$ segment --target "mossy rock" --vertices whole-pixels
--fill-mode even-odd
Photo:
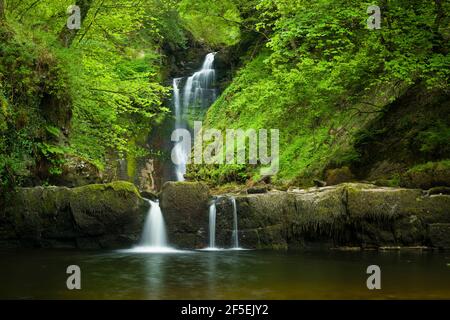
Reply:
[[[241,238],[245,235],[247,239],[241,239],[241,243],[253,248],[282,248],[286,247],[301,248],[309,247],[328,248],[339,246],[356,246],[366,248],[377,248],[385,246],[417,246],[430,245],[428,225],[435,223],[450,223],[450,195],[437,195],[427,196],[419,189],[383,188],[368,184],[348,183],[336,186],[321,188],[314,188],[289,192],[272,192],[264,194],[237,196],[238,224]],[[217,229],[216,234],[228,244],[232,227],[232,209],[229,197],[225,196],[217,200]]]
[[[400,177],[400,186],[408,188],[414,188],[429,189],[435,187],[450,187],[450,161],[446,161],[438,162],[432,162],[417,166],[411,169]]]
[[[437,223],[435,224],[431,224],[429,228],[429,232],[432,245],[435,247],[442,249],[450,249],[450,223]]]
[[[209,188],[204,183],[190,182],[168,182],[163,185],[160,197],[161,199],[161,207],[166,223],[169,239],[171,243],[180,248],[202,248],[206,246],[208,241],[208,230],[209,220],[208,216],[210,196]]]
[[[142,208],[145,207],[137,189],[133,184],[126,182],[114,182],[114,183],[103,185],[90,185],[73,189],[70,195],[70,205],[77,228],[84,234],[91,236],[102,236],[112,234],[121,235],[132,234],[134,235],[142,230]]]
[[[63,187],[39,187],[18,189],[7,203],[5,211],[1,214],[2,224],[0,231],[0,240],[17,241],[23,246],[44,247],[63,247],[70,246],[82,248],[100,247],[105,248],[128,247],[137,241],[141,233],[148,205],[140,196],[135,186],[127,182],[115,182],[110,184],[100,185],[91,185],[71,189]]]
[[[91,184],[101,183],[103,179],[102,173],[100,171],[96,166],[87,159],[82,158],[78,156],[72,155],[65,155],[64,159],[64,163],[62,166],[62,174],[58,176],[51,176],[50,182],[55,184],[59,186],[74,187],[78,187]]]
[[[282,249],[284,250],[288,249],[288,245],[286,237],[286,231],[284,225],[275,225],[271,226],[257,230],[258,242],[256,248],[261,249],[273,249],[278,250]],[[243,238],[242,245],[249,243],[248,237],[244,238],[241,235],[241,239]]]
[[[242,196],[236,197],[236,202],[238,214],[239,226],[240,229],[256,229],[274,225],[283,224],[288,220],[288,216],[293,214],[294,203],[293,205],[294,198],[290,194],[283,192],[272,192],[274,193],[247,195],[249,196]]]
[[[342,185],[337,187],[330,187],[315,189],[310,189],[303,192],[293,193],[295,200],[295,219],[300,224],[309,225],[317,228],[326,224],[332,224],[337,219],[343,218],[346,212],[345,205],[345,189]]]
[[[353,181],[355,178],[349,167],[344,167],[340,168],[327,170],[325,179],[327,186],[331,186],[340,184]]]
[[[422,194],[421,190],[410,189],[390,188],[377,187],[369,188],[362,188],[358,185],[354,184],[346,187],[348,193],[347,204],[349,215],[354,218],[369,217],[380,220],[391,220],[401,216],[409,215],[417,210]]]

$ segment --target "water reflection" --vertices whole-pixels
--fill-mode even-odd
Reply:
[[[207,269],[206,285],[207,291],[208,296],[214,296],[217,291],[218,291],[216,287],[217,285],[217,276],[218,272],[217,267],[218,261],[217,252],[209,252],[208,255],[208,259],[206,259]]]
[[[204,251],[158,254],[151,254],[123,252],[88,252],[34,250],[0,252],[0,298],[53,299],[362,299],[375,299],[396,298],[415,299],[450,298],[450,255],[444,253],[392,252],[284,252],[262,251]],[[66,267],[72,264],[80,265],[82,272],[82,290],[76,292],[65,289]],[[382,290],[377,292],[366,290],[366,268],[373,264],[380,265],[382,273]]]
[[[143,262],[143,270],[145,277],[145,282],[146,296],[150,299],[158,299],[164,295],[165,272],[166,268],[167,256],[162,254],[156,254],[146,258]]]

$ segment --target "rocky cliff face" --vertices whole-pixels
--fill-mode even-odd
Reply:
[[[356,247],[360,248],[403,247],[430,247],[450,250],[450,195],[413,189],[388,188],[365,184],[349,183],[331,187],[241,195],[236,195],[240,246],[246,248],[271,249]],[[0,208],[0,247],[99,248],[127,248],[138,242],[149,205],[140,196],[135,186],[125,181],[102,185],[91,185],[72,189],[61,187],[41,187],[18,189]],[[165,218],[170,244],[183,249],[200,249],[208,246],[209,226],[209,205],[212,199],[208,187],[202,183],[168,182],[163,187],[160,204]],[[216,197],[216,246],[224,248],[231,247],[233,227],[233,207],[230,195]]]
[[[99,185],[91,185],[72,189],[61,187],[41,187],[20,189],[10,197],[0,210],[0,247],[19,247],[84,248],[94,249],[99,248],[126,248],[137,242],[141,232],[148,205],[140,196],[134,185],[126,182],[116,182],[111,184]]]
[[[240,214],[241,229],[240,233],[243,245],[259,248],[278,247],[289,248],[319,246],[329,248],[347,246],[370,248],[406,246],[428,246],[440,248],[448,248],[442,230],[450,226],[450,196],[446,195],[424,196],[421,190],[389,188],[382,188],[361,184],[345,184],[334,187],[305,190],[299,190],[294,192],[247,196],[237,198],[238,210]]]
[[[319,247],[324,248],[347,247],[373,248],[388,247],[421,247],[450,248],[450,196],[440,194],[428,196],[424,191],[414,189],[384,188],[366,184],[342,184],[334,187],[316,188],[286,192],[276,191],[263,194],[236,195],[240,244],[246,248],[272,248],[279,249]],[[163,202],[162,206],[169,230],[169,240],[176,246],[193,248],[206,247],[208,242],[208,191],[196,184],[177,183],[168,185],[162,191]],[[220,247],[230,247],[233,224],[232,204],[229,197],[223,196],[217,199],[216,244]]]

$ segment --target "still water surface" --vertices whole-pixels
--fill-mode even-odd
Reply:
[[[0,251],[0,299],[277,299],[418,299],[450,299],[450,253],[404,251],[400,252],[350,252],[328,251],[296,252],[250,251],[197,251],[165,254],[135,253],[120,251],[88,252],[44,250]],[[82,290],[70,291],[66,289],[66,268],[70,265],[79,265],[82,273]],[[366,286],[367,267],[374,264],[380,266],[382,273],[382,291],[369,291]]]

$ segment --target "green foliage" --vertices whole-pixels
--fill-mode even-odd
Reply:
[[[206,46],[217,48],[233,45],[238,53],[239,44],[250,44],[248,52],[242,54],[245,64],[206,115],[206,126],[221,129],[280,129],[280,171],[276,178],[279,182],[307,180],[321,175],[326,168],[353,164],[361,158],[357,147],[380,137],[379,132],[365,132],[364,126],[383,112],[402,92],[405,87],[418,83],[425,84],[431,92],[447,92],[450,72],[449,47],[449,2],[439,1],[403,0],[378,2],[382,9],[382,30],[367,30],[367,6],[377,3],[349,0],[197,0],[149,0],[138,2],[131,0],[93,0],[82,25],[69,47],[61,45],[61,34],[66,30],[67,8],[73,0],[7,0],[6,23],[0,24],[0,182],[2,189],[24,183],[32,177],[61,174],[66,155],[73,155],[91,162],[101,169],[105,168],[109,158],[129,159],[129,174],[134,173],[138,158],[147,154],[141,145],[152,128],[161,123],[169,111],[163,104],[170,91],[163,84],[163,48],[186,48],[191,35]],[[438,123],[419,128],[411,139],[425,160],[443,158],[448,154],[449,125],[447,118]],[[258,166],[229,165],[222,166],[193,167],[191,174],[194,178],[224,183],[245,181],[250,178],[258,179]],[[202,113],[192,112],[190,119],[203,117]],[[35,172],[47,168],[47,172]]]
[[[432,171],[445,170],[450,170],[450,160],[446,159],[448,160],[444,160],[436,162],[430,162],[432,161],[423,164],[417,165],[411,168],[408,172],[414,173],[421,172],[429,171],[434,170]]]
[[[188,30],[190,30],[196,39],[207,44],[215,46],[227,46],[236,44],[240,39],[240,25],[242,21],[239,11],[234,1],[230,0],[217,1],[211,0],[191,1],[193,0],[182,0],[179,5],[179,9],[182,18]]]
[[[44,112],[41,112],[41,100],[46,89],[52,88],[52,94],[56,95],[60,93],[56,88],[49,85],[44,87],[42,79],[54,79],[58,75],[54,72],[52,55],[42,43],[42,38],[35,38],[35,42],[24,41],[29,33],[19,28],[12,28],[8,26],[0,26],[0,100],[1,104],[0,121],[0,191],[11,188],[23,182],[30,174],[30,170],[40,156],[38,148],[38,144],[45,138],[46,133],[44,128],[46,121]]]
[[[417,139],[420,145],[420,151],[425,154],[434,158],[439,158],[444,156],[450,154],[450,148],[449,144],[450,138],[450,126],[441,121],[434,126],[425,131],[424,131],[419,134]]]
[[[447,90],[450,72],[448,54],[448,2],[440,8],[432,1],[391,1],[382,3],[382,30],[369,30],[366,25],[368,5],[375,4],[364,1],[336,0],[295,1],[277,0],[262,0],[257,7],[260,22],[255,23],[254,29],[269,35],[265,50],[244,66],[227,89],[209,111],[207,117],[207,126],[213,128],[253,128],[280,129],[280,171],[276,177],[280,182],[289,181],[311,180],[322,175],[325,168],[350,164],[359,160],[360,156],[353,144],[363,143],[361,128],[394,100],[404,87],[414,83],[426,83],[430,90]],[[422,152],[437,153],[448,145],[448,131],[440,127],[433,128],[419,136]]]
[[[1,104],[0,123],[1,136],[0,145],[0,182],[4,187],[20,184],[36,173],[34,167],[49,168],[47,174],[56,175],[62,173],[65,155],[73,155],[91,162],[101,169],[105,167],[108,158],[112,153],[121,158],[140,157],[145,154],[144,149],[130,142],[146,134],[165,117],[169,110],[162,105],[169,90],[160,84],[161,46],[166,43],[183,46],[186,41],[178,14],[174,8],[179,1],[167,0],[148,0],[142,5],[137,5],[131,0],[94,0],[82,25],[70,47],[62,47],[59,38],[67,19],[66,9],[74,2],[67,0],[49,1],[9,0],[6,13],[8,23],[0,28],[0,100]],[[38,165],[44,162],[48,165]]]

